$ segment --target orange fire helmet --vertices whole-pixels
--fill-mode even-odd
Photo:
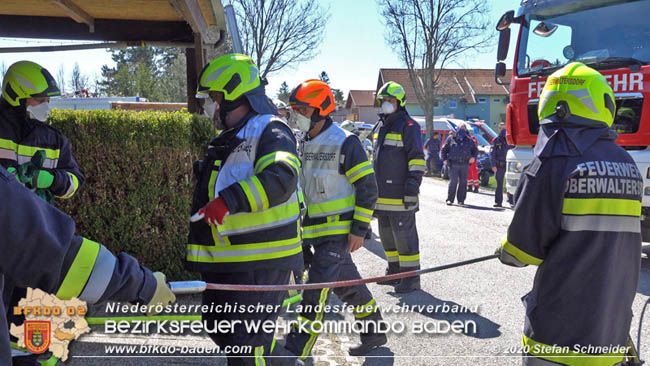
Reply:
[[[319,111],[320,116],[325,117],[335,110],[336,107],[332,91],[328,84],[320,80],[314,79],[310,79],[300,84],[292,91],[289,102],[290,106],[307,106],[312,107]]]

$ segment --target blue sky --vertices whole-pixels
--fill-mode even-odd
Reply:
[[[303,80],[317,77],[321,71],[326,71],[330,78],[332,86],[347,91],[351,89],[375,89],[379,68],[397,68],[404,67],[397,57],[385,43],[385,31],[375,0],[323,0],[323,5],[330,7],[330,17],[320,52],[313,60],[303,63],[292,69],[288,69],[269,75],[268,95],[274,97],[283,80],[292,88]],[[101,50],[94,50],[36,53],[0,54],[0,61],[8,66],[16,61],[26,59],[39,63],[55,75],[60,65],[64,65],[68,79],[74,63],[78,62],[82,71],[93,79],[94,75],[101,76],[101,66],[105,64],[113,65],[109,52]],[[482,54],[467,55],[459,67],[484,68],[493,68],[496,61],[496,40],[493,48]],[[65,41],[42,41],[31,39],[16,39],[0,38],[0,47],[12,47],[63,44],[74,43]],[[490,17],[494,25],[504,11],[517,8],[520,0],[491,1]],[[510,57],[514,52],[514,47],[510,47]],[[492,26],[490,30],[496,32]]]

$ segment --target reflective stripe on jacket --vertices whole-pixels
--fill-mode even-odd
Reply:
[[[290,168],[297,177],[301,165],[295,154],[295,139],[292,151],[276,151],[259,157],[259,143],[263,133],[274,133],[266,130],[271,120],[281,124],[280,120],[269,115],[258,115],[249,119],[241,129],[226,142],[236,141],[230,149],[207,159],[198,183],[193,208],[194,212],[211,200],[227,192],[235,185],[249,209],[230,213],[224,217],[223,225],[211,226],[202,221],[190,225],[190,239],[187,249],[187,261],[189,270],[222,272],[269,268],[280,265],[293,269],[301,260],[294,257],[301,255],[301,239],[299,222],[301,195],[295,185],[286,201],[274,205],[270,204],[274,194],[266,189],[257,175],[275,163],[281,162]],[[224,197],[228,203],[230,198]]]
[[[387,116],[383,115],[373,130],[374,148],[374,157],[373,164],[377,180],[379,195],[375,209],[375,214],[391,215],[416,211],[418,207],[418,199],[419,189],[426,166],[421,137],[420,126],[417,122],[413,121],[405,110],[401,110]],[[408,208],[404,207],[405,202],[413,203]]]
[[[615,144],[616,134],[606,128],[565,128],[545,126],[540,132],[533,162],[525,168],[515,195],[516,204],[513,218],[502,247],[512,261],[538,266],[532,291],[523,298],[526,308],[526,320],[524,330],[524,345],[556,345],[556,348],[531,348],[534,356],[568,365],[614,365],[622,358],[596,358],[597,354],[587,355],[583,358],[570,358],[564,347],[576,353],[574,346],[626,346],[632,317],[631,306],[635,296],[639,277],[641,250],[641,198],[643,187],[642,174],[628,153]]]
[[[315,137],[306,141],[303,145],[302,155],[303,169],[301,175],[301,180],[304,187],[307,215],[303,229],[304,239],[312,239],[332,235],[341,235],[350,233],[352,221],[352,213],[355,209],[355,188],[352,183],[372,172],[372,168],[367,159],[356,167],[342,174],[342,167],[345,157],[341,152],[343,144],[353,134],[329,122],[324,130]],[[324,220],[314,220],[320,218]]]
[[[85,179],[72,155],[70,143],[58,130],[44,123],[25,117],[25,111],[19,108],[12,108],[3,99],[0,103],[0,164],[6,168],[23,164],[29,161],[38,151],[43,150],[46,156],[43,167],[54,174],[54,181],[49,190],[58,198],[71,198],[84,183]]]

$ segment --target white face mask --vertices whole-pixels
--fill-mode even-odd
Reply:
[[[392,114],[395,110],[394,105],[387,101],[384,101],[381,107],[383,115],[384,114]]]
[[[217,112],[218,106],[219,106],[217,102],[212,99],[213,98],[207,97],[209,98],[206,98],[203,104],[204,114],[209,118],[214,121],[216,110]]]
[[[311,122],[310,118],[308,118],[299,113],[294,113],[291,115],[295,118],[295,122],[298,129],[305,132],[309,132],[311,128]]]
[[[45,122],[50,113],[50,109],[49,102],[43,102],[39,104],[34,106],[31,105],[26,108],[27,112],[29,112],[30,118],[32,118],[42,122]]]

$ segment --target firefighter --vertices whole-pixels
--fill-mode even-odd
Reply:
[[[20,61],[10,65],[3,78],[2,95],[0,99],[0,165],[24,181],[28,188],[38,191],[41,196],[51,202],[54,197],[66,199],[74,195],[85,180],[71,152],[71,147],[66,137],[53,127],[45,123],[50,111],[49,102],[51,97],[61,94],[52,75],[46,69],[35,63],[28,61]],[[10,308],[26,295],[26,289],[18,287],[8,278],[5,283],[3,296],[11,305],[7,314],[8,322],[21,325],[25,317],[14,315]],[[45,159],[40,167],[33,165],[32,158],[39,151],[45,152]],[[16,363],[33,364],[33,361],[25,359],[18,361],[19,358],[33,358],[37,356],[21,355],[17,352]],[[22,168],[33,170],[30,177],[20,177]]]
[[[503,200],[503,186],[506,169],[506,161],[507,151],[512,147],[507,143],[506,136],[506,128],[504,123],[499,123],[499,135],[493,140],[490,154],[490,158],[493,172],[495,173],[496,182],[495,201],[494,207],[499,208],[504,207],[502,206]]]
[[[259,75],[259,70],[250,57],[239,54],[226,54],[210,62],[200,73],[197,95],[203,102],[203,110],[224,131],[210,142],[204,159],[196,164],[197,178],[191,212],[198,213],[191,224],[187,249],[186,266],[188,270],[199,272],[205,282],[265,285],[288,284],[291,271],[302,272],[300,213],[302,196],[298,188],[300,162],[296,154],[296,141],[290,128],[276,116],[277,110],[265,94]],[[218,321],[232,321],[233,332],[208,334],[218,346],[251,346],[253,354],[227,354],[229,365],[252,365],[265,364],[273,338],[273,332],[249,333],[245,327],[247,322],[276,321],[284,294],[282,292],[252,292],[208,291],[203,294],[203,304],[223,306],[224,312],[203,313],[203,319],[212,323]],[[266,311],[254,312],[238,312],[237,306],[257,306],[263,304]]]
[[[469,165],[467,186],[467,190],[471,192],[473,189],[473,192],[478,193],[480,184],[479,177],[478,163],[476,159]],[[478,147],[478,142],[474,136],[470,136],[471,139],[476,147]]]
[[[377,188],[374,172],[358,137],[336,125],[328,115],[335,110],[334,96],[329,86],[321,80],[306,80],[292,91],[289,103],[295,116],[298,128],[308,133],[303,149],[301,184],[304,188],[307,214],[303,223],[304,242],[315,250],[308,276],[310,283],[352,280],[359,279],[360,275],[350,254],[364,245],[364,236],[369,228],[377,196]],[[359,286],[335,288],[333,292],[343,301],[355,307],[355,317],[357,321],[366,321],[369,331],[361,334],[361,342],[348,350],[352,356],[361,356],[386,343],[386,334],[376,332],[373,323],[382,319],[375,300],[365,284]],[[302,312],[298,319],[308,324],[323,320],[325,313],[324,307],[330,298],[330,288],[319,290],[307,290],[303,292],[301,305],[311,309]],[[298,327],[293,327],[287,338],[284,355],[294,356],[285,359],[290,364],[295,363],[295,357],[304,360],[309,356],[319,334],[300,332]],[[321,306],[319,311],[312,309]]]
[[[428,155],[426,160],[428,173],[429,176],[440,176],[440,159],[439,152],[440,154],[441,144],[440,135],[438,132],[434,132],[431,138],[430,138],[425,142],[425,146],[428,152]]]
[[[449,168],[449,172],[450,180],[448,188],[448,194],[446,202],[447,205],[452,205],[456,196],[460,205],[464,205],[467,191],[467,181],[469,170],[469,165],[473,163],[476,159],[478,152],[477,148],[473,141],[469,138],[466,125],[461,123],[456,134],[457,135],[448,137],[441,151],[441,156],[444,165]]]
[[[127,301],[148,305],[147,312],[153,314],[157,305],[165,306],[176,299],[167,285],[165,275],[159,272],[153,273],[148,269],[139,265],[138,261],[125,253],[115,256],[102,245],[89,239],[74,235],[75,223],[71,218],[43,200],[20,184],[9,172],[0,166],[0,231],[2,235],[0,242],[0,290],[3,285],[3,277],[11,277],[15,284],[22,287],[35,287],[54,294],[61,299],[68,300],[75,297],[92,304],[110,300]],[[2,315],[0,322],[0,365],[10,365],[12,361],[7,320]],[[0,312],[4,313],[8,302],[0,301]]]
[[[378,219],[379,233],[388,263],[387,274],[391,274],[420,269],[419,241],[416,226],[415,214],[418,210],[418,200],[419,188],[426,168],[419,124],[410,117],[405,108],[406,102],[406,95],[402,86],[390,80],[380,88],[376,96],[377,100],[381,105],[380,119],[373,130],[374,148],[375,153],[373,163],[377,178],[379,195],[375,209],[375,214]],[[380,282],[380,284],[396,285],[395,291],[401,293],[410,292],[420,288],[420,280],[417,276],[397,280]]]
[[[10,66],[4,76],[0,104],[0,164],[11,172],[15,172],[18,166],[29,162],[34,154],[40,150],[45,151],[46,157],[43,166],[35,177],[29,188],[48,190],[54,197],[71,198],[83,184],[85,180],[72,155],[70,143],[59,131],[45,123],[50,111],[49,102],[51,97],[61,94],[52,75],[46,69],[35,63],[28,61],[19,61]]]
[[[516,205],[506,238],[497,251],[503,263],[519,267],[529,265],[538,266],[532,289],[524,298],[526,313],[523,340],[524,348],[528,350],[523,365],[614,365],[622,361],[625,352],[615,349],[627,346],[632,314],[631,308],[639,279],[641,251],[640,217],[641,209],[642,176],[630,155],[615,143],[617,134],[610,129],[615,115],[614,93],[600,72],[575,61],[553,73],[548,79],[540,97],[538,112],[541,127],[534,151],[534,159],[524,170],[515,194]],[[589,346],[612,346],[614,351],[606,353],[579,351]],[[581,345],[577,352],[574,345]]]

